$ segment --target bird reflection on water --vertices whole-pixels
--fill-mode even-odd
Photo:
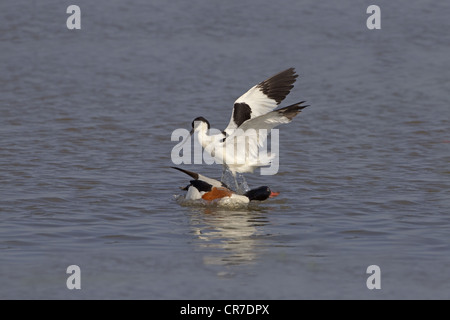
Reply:
[[[194,242],[205,254],[203,261],[206,265],[230,265],[249,264],[255,262],[263,247],[262,245],[264,233],[264,227],[270,223],[264,209],[258,208],[258,205],[252,205],[248,210],[232,211],[209,207],[196,209],[192,214],[191,219],[192,234],[197,238]]]

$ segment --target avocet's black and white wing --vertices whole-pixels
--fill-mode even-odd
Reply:
[[[289,68],[269,78],[254,86],[235,101],[231,118],[228,125],[224,131],[227,135],[231,135],[233,131],[242,125],[246,121],[268,113],[275,109],[285,98],[293,87],[293,84],[298,76],[295,72],[295,68]]]
[[[267,138],[267,134],[274,128],[281,124],[289,123],[304,108],[308,107],[308,105],[302,105],[305,101],[300,102],[286,107],[271,111],[267,113],[251,119],[247,120],[239,126],[238,130],[234,130],[232,134],[225,139],[225,143],[238,143],[240,135],[245,135],[246,139],[246,150],[245,154],[237,155],[237,157],[245,157],[245,159],[237,159],[235,163],[242,163],[243,161],[250,164],[254,163],[256,165],[259,154],[258,152],[259,148],[263,146]],[[265,129],[265,131],[260,129]]]

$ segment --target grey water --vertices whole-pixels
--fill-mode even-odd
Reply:
[[[418,1],[248,1],[94,1],[18,1],[1,2],[0,6],[0,299],[450,299],[450,279],[450,3]],[[255,84],[288,67],[295,67],[300,77],[282,106],[305,100],[311,105],[280,130],[280,165],[277,175],[245,174],[249,187],[267,185],[281,194],[276,198],[238,211],[177,205],[175,198],[190,178],[171,168],[172,130],[189,127],[196,116],[205,116],[213,127],[223,130],[230,118],[234,100]],[[218,165],[186,164],[180,167],[219,179],[223,168]],[[66,8],[73,3],[81,8],[81,30],[68,30]],[[366,8],[373,3],[381,8],[381,30],[368,30]],[[69,265],[81,267],[81,290],[69,290],[66,285]],[[368,266],[379,265],[381,289],[367,289]]]

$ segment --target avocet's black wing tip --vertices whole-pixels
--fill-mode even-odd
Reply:
[[[261,82],[256,86],[270,99],[275,100],[277,104],[280,104],[286,97],[294,86],[293,84],[298,76],[295,71],[295,68],[288,68]]]

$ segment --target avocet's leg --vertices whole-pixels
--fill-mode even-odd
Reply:
[[[240,174],[240,175],[242,179],[241,187],[242,189],[242,193],[244,193],[250,190],[250,189],[243,173]]]
[[[236,192],[240,194],[243,194],[249,190],[249,188],[247,182],[243,173],[237,173],[237,175],[235,179],[237,188],[237,190]],[[239,179],[239,183],[238,181]]]
[[[236,173],[231,170],[225,165],[224,164],[221,181],[224,185],[233,190],[236,191],[235,188],[238,184],[236,180]]]
[[[226,165],[223,165],[223,169],[221,178],[221,182],[225,182],[226,176],[225,177],[227,169]]]
[[[239,186],[237,179],[236,172],[232,172],[232,173],[234,180],[236,189],[236,193],[238,193],[239,195],[240,191]]]

